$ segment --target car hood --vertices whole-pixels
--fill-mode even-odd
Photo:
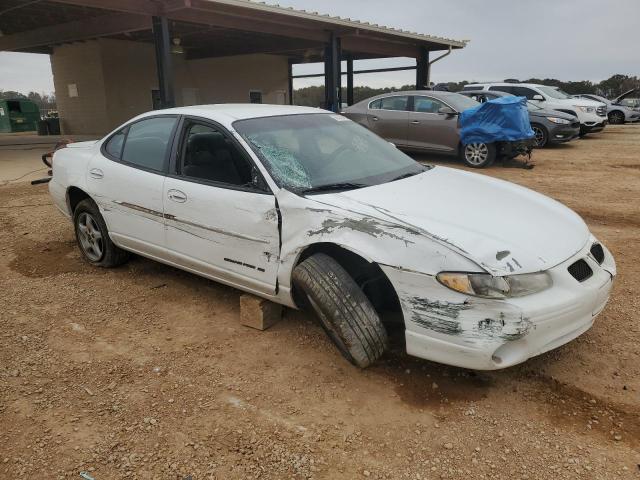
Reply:
[[[640,91],[640,89],[635,88],[628,91],[627,91],[612,101],[613,103],[617,103],[621,101],[625,98],[633,94],[638,91]]]
[[[537,272],[548,269],[566,260],[584,247],[590,237],[588,227],[576,213],[558,202],[528,189],[483,175],[442,167],[435,167],[425,173],[398,181],[346,192],[309,196],[315,201],[351,212],[409,227],[418,234],[445,245],[495,275]],[[417,269],[420,260],[416,259]]]
[[[587,107],[596,107],[607,106],[603,102],[593,101],[595,100],[581,99],[576,98],[574,99],[560,99],[559,102],[564,102],[568,104]]]

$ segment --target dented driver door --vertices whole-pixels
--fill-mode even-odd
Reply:
[[[217,126],[186,119],[173,171],[165,180],[164,193],[166,241],[174,262],[186,268],[225,283],[258,293],[275,295],[279,250],[278,215],[275,198],[258,176],[250,159],[228,134]]]

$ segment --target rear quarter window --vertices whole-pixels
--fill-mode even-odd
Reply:
[[[512,94],[513,92],[513,87],[509,86],[492,86],[488,89],[491,91],[499,91]]]

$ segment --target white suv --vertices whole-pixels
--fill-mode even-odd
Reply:
[[[522,96],[546,109],[555,110],[575,115],[580,120],[580,136],[601,131],[603,130],[607,123],[607,106],[603,103],[585,99],[572,97],[556,87],[536,84],[520,83],[487,83],[483,84],[468,84],[462,90],[488,90],[505,92],[518,96]]]

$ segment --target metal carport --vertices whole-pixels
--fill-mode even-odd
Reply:
[[[168,107],[175,105],[174,83],[171,61],[172,38],[179,37],[187,59],[231,56],[256,53],[281,55],[289,58],[289,101],[292,101],[292,66],[298,63],[324,62],[326,108],[337,110],[341,104],[342,60],[347,60],[347,104],[353,101],[354,60],[395,57],[415,58],[415,66],[397,68],[397,70],[415,69],[418,89],[428,85],[430,76],[430,52],[463,48],[467,42],[436,37],[335,17],[243,0],[0,0],[0,50],[52,54],[54,46],[104,37],[155,44],[158,80],[161,106]],[[382,69],[367,72],[396,70]]]

